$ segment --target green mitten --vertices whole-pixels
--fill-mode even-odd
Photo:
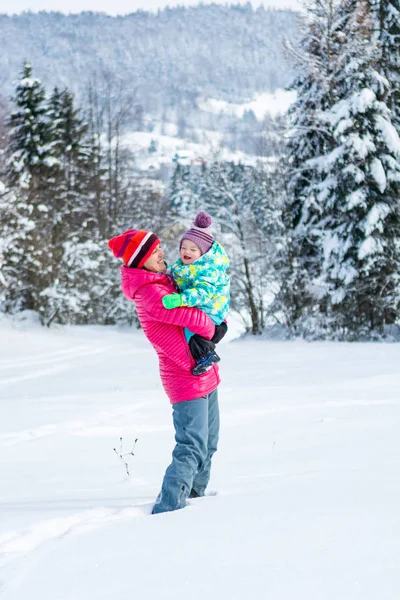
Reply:
[[[170,309],[176,308],[181,306],[182,304],[182,297],[180,294],[174,293],[166,295],[162,298],[162,302],[165,308]]]

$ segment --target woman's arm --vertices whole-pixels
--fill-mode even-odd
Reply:
[[[178,326],[183,328],[187,328],[192,332],[200,335],[208,339],[212,338],[215,332],[215,326],[212,320],[204,312],[194,308],[187,308],[183,307],[170,310],[163,307],[162,298],[165,294],[165,286],[152,285],[144,287],[143,291],[145,303],[144,304],[146,312],[149,316],[153,320]]]

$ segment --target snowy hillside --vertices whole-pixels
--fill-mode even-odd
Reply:
[[[241,103],[233,103],[212,99],[199,100],[198,127],[186,132],[187,138],[180,137],[178,127],[173,123],[161,123],[154,120],[151,131],[136,131],[125,134],[122,139],[121,143],[133,152],[136,167],[142,171],[157,171],[164,182],[168,182],[178,161],[181,164],[200,165],[203,161],[210,162],[216,157],[229,162],[253,165],[263,157],[237,150],[232,150],[226,145],[227,139],[222,130],[218,130],[217,122],[230,117],[241,119],[250,110],[259,123],[258,127],[262,130],[262,123],[264,119],[269,117],[274,118],[285,113],[295,99],[295,93],[279,89],[272,93],[256,94],[251,102]],[[213,129],[200,128],[203,120],[210,126],[210,117],[214,117]]]
[[[267,92],[255,95],[252,101],[240,104],[230,103],[222,100],[206,99],[199,101],[199,107],[206,112],[211,112],[218,115],[225,114],[233,114],[241,119],[246,111],[252,111],[255,115],[257,119],[261,121],[267,115],[274,117],[285,113],[288,109],[290,105],[295,99],[295,93],[291,91],[287,91],[282,89],[278,89],[273,92]]]
[[[287,86],[292,75],[283,53],[283,38],[296,39],[298,25],[297,14],[289,10],[253,10],[250,4],[225,6],[216,4],[187,7],[166,8],[156,14],[140,11],[124,16],[112,17],[106,14],[87,12],[71,15],[54,12],[24,13],[12,16],[2,15],[0,3],[0,81],[5,97],[12,92],[12,83],[16,78],[24,60],[29,60],[45,86],[66,86],[79,95],[93,72],[100,76],[112,77],[115,82],[123,82],[124,88],[137,91],[140,102],[152,113],[163,105],[189,104],[199,95],[233,101],[244,101],[258,92],[270,91]]]
[[[398,600],[400,593],[400,485],[398,476],[400,464],[399,345],[268,342],[262,339],[227,342],[220,347],[222,383],[220,390],[222,434],[210,484],[219,494],[194,501],[185,510],[153,517],[148,516],[173,446],[171,411],[158,379],[156,355],[140,331],[89,326],[46,330],[26,321],[12,324],[4,318],[0,324],[0,482],[0,593],[2,600],[126,600],[139,599],[240,600],[246,598],[288,600]],[[128,453],[138,437],[135,455],[129,460],[130,478],[113,450],[122,435],[123,451]]]
[[[293,94],[284,91],[292,79],[292,66],[283,50],[285,40],[295,43],[298,33],[298,15],[290,10],[254,10],[250,4],[245,6],[200,5],[195,7],[166,9],[155,14],[138,11],[129,15],[114,17],[100,13],[86,12],[70,15],[53,12],[27,13],[11,16],[0,14],[0,123],[10,112],[15,92],[15,86],[25,60],[30,62],[34,76],[39,78],[50,96],[55,85],[61,89],[65,87],[74,94],[76,104],[86,116],[97,112],[97,124],[103,127],[106,114],[119,119],[119,132],[137,134],[133,143],[145,151],[135,153],[136,165],[140,170],[159,169],[162,162],[169,162],[181,150],[194,159],[226,148],[226,160],[246,160],[245,155],[268,155],[264,138],[272,117],[282,114],[293,99]],[[173,154],[160,152],[158,147],[167,141],[156,139],[159,135],[177,138],[173,143],[177,146]],[[161,179],[167,180],[171,170],[170,163],[166,174],[161,172]],[[140,146],[144,138],[146,147]],[[146,155],[150,148],[150,161]]]

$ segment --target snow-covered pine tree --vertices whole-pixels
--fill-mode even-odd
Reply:
[[[10,128],[6,152],[8,157],[6,180],[12,192],[7,203],[7,209],[3,211],[1,229],[4,238],[3,273],[6,283],[6,290],[4,308],[9,311],[28,309],[40,311],[42,306],[41,291],[46,288],[52,278],[53,260],[51,242],[52,223],[54,218],[52,208],[48,202],[48,183],[58,165],[58,160],[54,157],[51,139],[51,130],[46,112],[45,91],[40,81],[32,76],[32,67],[25,62],[16,90],[15,99],[16,108],[12,113],[10,119]]]
[[[370,0],[372,11],[378,25],[379,46],[378,51],[379,56],[378,63],[379,69],[385,76],[389,83],[389,88],[385,90],[385,100],[387,105],[391,112],[392,122],[400,135],[400,0]]]
[[[26,64],[18,86],[15,100],[17,108],[11,116],[7,148],[7,171],[5,181],[8,187],[1,188],[0,221],[2,268],[2,310],[11,311],[30,309],[39,312],[42,322],[111,323],[121,320],[131,322],[135,320],[132,304],[121,299],[118,267],[106,244],[108,236],[134,225],[142,213],[138,208],[145,204],[147,218],[155,214],[161,222],[161,196],[158,190],[133,185],[126,172],[129,163],[119,145],[119,112],[117,112],[117,140],[111,140],[113,151],[104,154],[101,143],[102,133],[101,124],[89,134],[89,128],[74,105],[73,98],[68,90],[60,91],[55,89],[47,102],[40,81],[32,77],[31,66]],[[93,115],[95,123],[99,115]]]
[[[17,85],[14,101],[16,108],[12,113],[10,119],[11,130],[9,135],[10,139],[8,147],[9,157],[9,179],[12,185],[18,184],[22,189],[31,189],[31,195],[40,184],[42,171],[47,171],[51,146],[51,129],[46,115],[47,111],[45,100],[45,90],[40,80],[32,76],[32,68],[30,64],[24,63],[20,79]]]
[[[88,287],[88,280],[93,279],[82,268],[83,257],[74,262],[74,249],[92,242],[96,234],[96,220],[91,209],[90,177],[91,173],[91,155],[88,134],[88,125],[82,118],[79,110],[74,105],[73,95],[66,89],[60,92],[56,87],[49,100],[47,115],[50,123],[53,152],[58,161],[58,168],[54,177],[48,183],[48,191],[51,195],[51,203],[54,215],[51,242],[54,258],[53,279],[41,294],[46,303],[45,308],[45,321],[48,323],[55,319],[60,322],[85,322],[89,319],[87,304],[92,303],[91,311],[95,313],[96,298],[91,291],[93,287]],[[92,259],[87,261],[87,265],[93,265]],[[85,254],[77,249],[78,255]]]
[[[379,58],[376,38],[373,34],[373,20],[366,0],[345,0],[341,3],[342,45],[339,64],[341,68],[336,72],[336,103],[324,116],[325,122],[334,132],[334,148],[317,162],[323,179],[319,185],[318,203],[323,207],[323,219],[319,227],[324,249],[324,263],[320,280],[328,292],[328,310],[332,320],[331,325],[338,336],[352,339],[383,333],[385,324],[392,324],[398,316],[398,300],[397,295],[400,267],[399,249],[397,243],[399,238],[400,158],[400,139],[391,122],[391,112],[383,100],[390,83],[376,69]]]
[[[77,236],[85,239],[85,229],[94,228],[94,217],[92,216],[88,200],[88,192],[90,177],[90,149],[88,137],[88,126],[81,117],[79,109],[75,108],[72,94],[66,89],[60,92],[56,87],[49,100],[48,107],[48,116],[51,127],[53,153],[57,158],[59,166],[53,186],[52,194],[53,198],[52,202],[55,213],[53,236],[53,246],[62,247],[63,242],[72,237]]]
[[[190,168],[190,165],[182,164],[176,159],[176,165],[168,187],[166,197],[169,205],[169,209],[174,217],[182,216],[186,217],[194,212],[195,206],[193,191],[197,191],[198,185],[196,179],[201,179],[204,173],[205,167],[201,168],[201,173]]]
[[[319,310],[318,291],[313,282],[320,272],[321,264],[321,252],[317,225],[321,218],[321,209],[314,189],[321,178],[315,160],[332,148],[332,131],[321,118],[321,114],[335,102],[335,81],[334,77],[339,43],[337,32],[340,0],[311,0],[306,6],[303,24],[304,32],[298,49],[288,48],[288,53],[298,73],[290,89],[296,92],[296,100],[289,110],[289,130],[287,147],[281,170],[287,176],[287,199],[282,213],[287,231],[287,248],[286,273],[280,294],[280,301],[283,311],[287,317],[287,324],[295,331],[304,328],[304,320]]]
[[[60,92],[56,89],[51,97],[49,114],[53,129],[54,144],[61,167],[59,180],[55,192],[58,202],[59,225],[54,243],[63,250],[57,274],[52,285],[43,292],[47,299],[50,316],[63,323],[97,323],[110,324],[118,321],[135,322],[134,305],[125,301],[120,292],[120,278],[118,265],[107,247],[107,232],[112,227],[115,232],[132,227],[133,214],[126,204],[130,191],[129,199],[133,201],[130,183],[124,176],[120,148],[114,148],[113,153],[103,153],[100,137],[89,132],[89,126],[82,118],[79,110],[75,108],[72,96],[68,90]],[[139,205],[143,198],[135,199]],[[113,184],[109,186],[111,177]]]
[[[81,111],[75,107],[73,95],[66,89],[61,92],[55,88],[49,102],[48,116],[52,127],[52,135],[54,151],[60,163],[60,170],[62,174],[62,184],[64,193],[66,197],[62,207],[70,222],[75,221],[81,223],[81,214],[77,215],[75,219],[71,217],[73,212],[88,212],[88,206],[84,204],[82,197],[86,194],[89,180],[90,148],[88,133],[88,125],[81,115]]]

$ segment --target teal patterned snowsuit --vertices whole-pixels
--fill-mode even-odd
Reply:
[[[212,319],[215,324],[219,325],[227,318],[230,300],[230,281],[227,272],[230,261],[223,247],[215,240],[209,251],[204,254],[192,264],[185,265],[180,258],[170,266],[169,271],[179,288],[179,292],[182,296],[182,306],[195,307],[205,312]]]

